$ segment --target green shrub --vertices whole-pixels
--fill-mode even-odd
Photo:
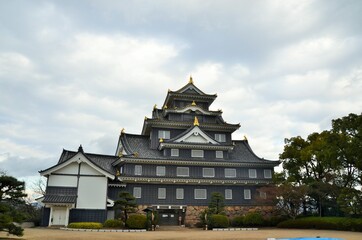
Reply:
[[[231,226],[236,227],[242,227],[244,224],[244,217],[242,216],[238,216],[234,217],[231,221]]]
[[[362,231],[362,219],[358,219],[338,217],[304,217],[306,218],[301,218],[293,220],[284,221],[278,224],[277,227],[282,228],[289,228],[310,229],[323,229],[332,230],[355,231]]]
[[[123,228],[124,226],[124,224],[122,220],[116,219],[108,219],[110,220],[106,220],[103,226],[106,228]]]
[[[251,227],[262,226],[264,221],[263,222],[263,218],[261,214],[257,212],[252,212],[245,215],[243,223],[244,223],[244,226]]]
[[[96,222],[73,222],[75,223],[70,223],[68,226],[68,228],[72,228],[87,229],[100,229],[104,226],[100,223]]]
[[[147,219],[145,215],[132,215],[130,216],[129,216],[126,222],[126,226],[131,229],[146,229]]]
[[[210,221],[209,226],[210,224],[210,229],[213,228],[225,228],[229,227],[229,222],[228,218],[224,215],[218,214],[214,214],[210,216]]]

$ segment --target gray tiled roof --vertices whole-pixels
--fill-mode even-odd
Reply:
[[[77,198],[77,196],[59,195],[45,195],[44,198],[43,203],[75,203]]]
[[[128,152],[133,153],[137,152],[138,153],[138,157],[143,158],[163,158],[163,156],[162,152],[156,149],[150,149],[150,140],[148,136],[141,135],[125,134],[123,135],[122,136],[122,143],[127,150]]]
[[[112,165],[113,162],[119,159],[119,157],[112,155],[107,155],[88,153],[81,153],[86,157],[94,164],[109,173],[114,175],[116,174],[116,170]],[[57,164],[45,170],[39,171],[41,172],[45,171],[58,165],[66,161],[75,156],[78,152],[74,151],[71,151],[63,149],[63,151]]]
[[[150,141],[148,136],[128,134],[124,134],[120,137],[122,138],[122,142],[130,153],[138,152],[138,158],[148,159],[146,158],[155,159],[162,159],[169,160],[173,158],[163,156],[162,152],[156,149],[150,149]],[[279,162],[277,161],[272,161],[260,158],[254,153],[249,145],[247,140],[242,140],[238,141],[233,141],[234,148],[229,154],[229,159],[222,161],[225,162],[231,162],[254,163],[275,163],[276,166]],[[174,158],[174,160],[194,160],[192,159],[188,159]],[[133,156],[124,156],[124,158],[131,157],[135,157]]]
[[[75,203],[77,196],[77,188],[75,187],[54,187],[48,186],[46,189],[46,193],[42,202],[47,203]]]

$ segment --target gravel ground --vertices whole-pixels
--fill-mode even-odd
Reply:
[[[66,231],[57,229],[39,228],[30,228],[25,230],[25,235],[21,238],[11,237],[11,239],[42,239],[61,240],[66,239],[79,240],[83,239],[85,240],[102,239],[106,240],[110,239],[135,240],[179,240],[183,239],[212,240],[216,239],[231,240],[241,239],[254,240],[265,240],[270,237],[276,238],[297,237],[317,237],[315,236],[325,237],[342,238],[346,240],[362,240],[362,232],[356,232],[333,231],[321,230],[300,230],[278,229],[265,229],[253,231],[204,231],[200,229],[185,229],[174,231],[162,231],[148,232],[120,233],[111,232],[107,233],[103,232],[80,232]],[[0,239],[6,239],[6,233],[0,231]]]

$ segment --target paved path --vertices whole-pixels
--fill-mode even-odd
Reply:
[[[269,237],[279,238],[294,237],[314,237],[318,236],[323,237],[327,237],[342,238],[346,240],[362,240],[362,232],[326,231],[328,230],[299,230],[277,229],[263,229],[255,231],[230,231],[226,232],[208,231],[204,231],[200,229],[188,229],[186,228],[182,231],[164,231],[146,232],[124,233],[118,233],[112,232],[108,233],[100,232],[73,232],[56,229],[40,228],[31,228],[29,229],[25,229],[25,236],[17,239],[22,239],[33,240],[37,239],[62,240],[68,239],[81,240],[93,240],[97,239],[108,240],[114,239],[131,240],[181,240],[185,239],[208,240],[235,240],[239,239],[252,240],[265,240]],[[0,232],[0,239],[6,237],[5,232]]]

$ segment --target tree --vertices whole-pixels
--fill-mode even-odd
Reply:
[[[123,218],[124,222],[126,222],[128,218],[128,213],[135,212],[136,210],[137,205],[134,196],[128,192],[124,191],[123,191],[119,193],[119,198],[115,203],[116,208],[119,208],[123,213]]]
[[[343,187],[347,187],[351,188],[357,185],[362,185],[362,122],[362,114],[358,115],[352,113],[347,116],[333,120],[332,121],[332,132],[339,136],[338,141],[336,142],[338,150],[338,159],[341,163],[343,167],[343,171],[340,172],[340,176],[343,181]]]
[[[26,216],[20,211],[21,207],[25,205],[24,199],[23,198],[27,196],[24,192],[25,188],[25,183],[17,180],[15,177],[7,176],[4,172],[0,176],[0,195],[1,199],[0,204],[0,231],[6,231],[11,234],[19,236],[23,236],[23,229],[17,226],[12,222],[21,222]]]
[[[209,213],[214,214],[220,214],[224,212],[224,198],[222,194],[218,192],[214,192],[211,194],[211,198],[208,206],[209,210]]]
[[[348,215],[357,216],[362,214],[362,191],[356,189],[344,188],[338,197],[337,201],[342,211]]]

